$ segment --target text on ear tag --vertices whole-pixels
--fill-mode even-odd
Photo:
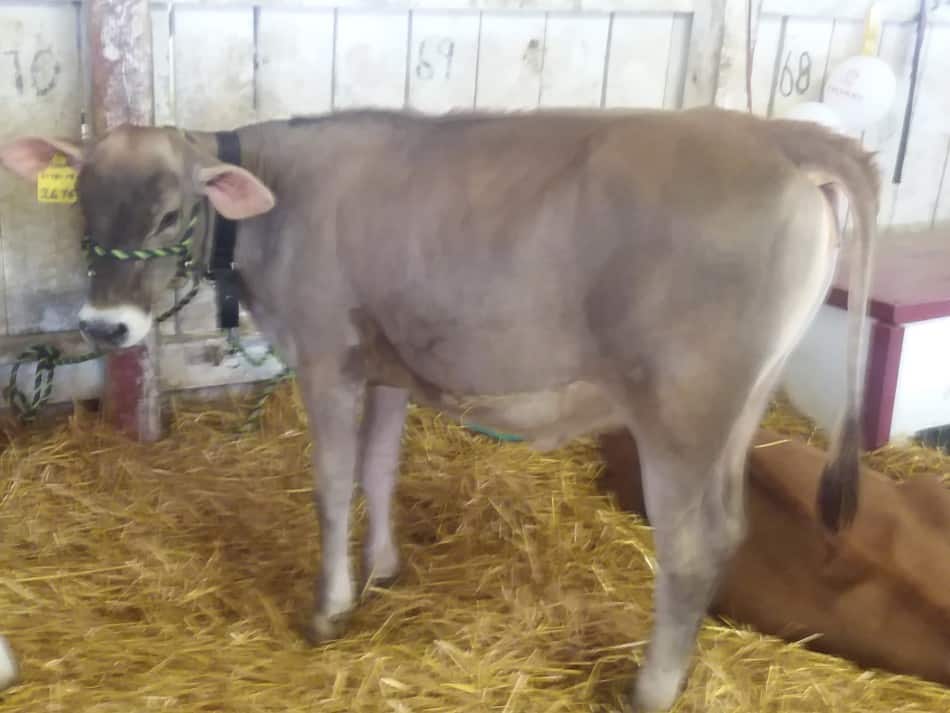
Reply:
[[[74,204],[76,200],[76,187],[77,171],[68,164],[66,157],[61,154],[56,154],[48,166],[37,176],[37,198],[40,203]]]

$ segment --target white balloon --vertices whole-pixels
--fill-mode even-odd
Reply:
[[[794,105],[785,111],[780,118],[815,122],[836,131],[841,131],[843,127],[842,122],[836,111],[827,105],[816,101],[809,101]]]
[[[859,55],[846,60],[831,72],[825,86],[823,101],[837,112],[843,122],[851,128],[858,130],[866,129],[883,119],[891,108],[896,95],[897,81],[893,71],[888,64],[875,56]]]

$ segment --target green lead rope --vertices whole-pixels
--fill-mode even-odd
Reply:
[[[239,435],[249,432],[258,426],[260,420],[267,402],[279,385],[293,377],[293,372],[290,368],[285,366],[280,372],[266,381],[261,393],[256,400],[239,430]],[[263,366],[270,358],[280,362],[272,345],[269,345],[265,352],[259,356],[252,355],[241,342],[237,335],[236,330],[229,330],[227,337],[230,353],[240,355],[247,363],[256,368]]]
[[[10,373],[8,384],[3,391],[4,396],[16,412],[21,421],[29,422],[35,419],[41,409],[49,400],[52,394],[53,382],[56,368],[61,366],[76,365],[97,359],[104,355],[101,351],[95,350],[72,356],[65,356],[58,347],[48,344],[37,344],[29,347],[18,355]],[[171,307],[156,318],[156,322],[161,323],[178,313],[198,294],[200,283],[196,278],[191,289]],[[36,369],[33,382],[32,396],[28,396],[18,385],[18,378],[21,367],[29,363],[36,363]]]
[[[465,424],[464,427],[468,430],[505,442],[521,442],[525,439],[517,435],[500,433],[489,428],[480,426],[473,424]]]
[[[2,392],[22,421],[27,422],[32,421],[51,396],[56,366],[78,364],[98,358],[101,354],[97,352],[90,352],[66,358],[59,349],[52,345],[32,345],[19,355],[11,370],[8,386]],[[32,362],[36,363],[32,397],[28,397],[16,384],[21,365]]]

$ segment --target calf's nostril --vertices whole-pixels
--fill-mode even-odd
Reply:
[[[126,339],[129,333],[129,326],[124,322],[113,323],[115,322],[94,320],[90,321],[86,320],[80,320],[79,325],[81,332],[90,338],[98,342],[114,345],[118,345]]]

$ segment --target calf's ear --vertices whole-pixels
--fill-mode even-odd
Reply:
[[[68,163],[77,168],[82,161],[82,147],[67,140],[30,136],[22,137],[0,147],[0,164],[20,177],[29,181],[35,181],[40,173],[49,166],[50,162],[57,153],[65,155]]]
[[[239,220],[256,216],[270,211],[276,204],[275,197],[268,187],[249,171],[231,164],[223,163],[200,168],[196,172],[198,189],[208,197],[218,213],[228,219]]]

